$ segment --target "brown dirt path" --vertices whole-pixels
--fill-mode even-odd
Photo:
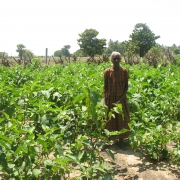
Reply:
[[[126,147],[120,148],[117,144],[113,144],[108,147],[113,153],[115,157],[114,165],[112,165],[116,172],[114,175],[114,179],[117,180],[180,180],[180,168],[176,165],[170,165],[167,160],[156,163],[155,163],[143,155],[143,153],[139,151],[135,152],[132,149],[129,145],[124,146]],[[108,161],[112,161],[111,159],[103,149],[101,155],[107,162],[108,164]]]

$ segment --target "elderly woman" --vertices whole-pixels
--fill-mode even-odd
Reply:
[[[111,62],[113,63],[113,67],[111,67],[105,70],[104,75],[104,101],[105,105],[107,105],[109,110],[114,107],[114,103],[119,104],[117,103],[121,103],[124,116],[121,115],[123,114],[115,114],[115,117],[113,117],[107,122],[106,127],[109,131],[119,131],[124,128],[129,130],[128,123],[130,122],[130,118],[128,105],[126,95],[128,88],[128,77],[129,79],[128,71],[124,68],[120,66],[121,58],[121,54],[118,52],[113,52],[111,55]],[[125,133],[120,135],[119,138],[119,144],[120,146],[123,142],[124,138],[127,138],[129,135],[129,131]]]

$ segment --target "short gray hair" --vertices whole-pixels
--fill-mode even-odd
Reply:
[[[121,60],[121,54],[119,52],[115,51],[113,53],[112,51],[111,58],[112,61],[112,56],[115,55],[119,55]]]

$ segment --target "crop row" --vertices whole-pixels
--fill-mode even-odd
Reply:
[[[108,137],[111,133],[104,129],[107,121],[107,110],[103,103],[103,71],[112,64],[108,63],[96,64],[78,62],[64,67],[61,65],[39,67],[37,61],[25,68],[18,66],[10,68],[0,67],[0,171],[4,172],[4,176],[9,179],[29,179],[36,178],[51,179],[68,178],[74,170],[79,172],[79,179],[97,179],[97,177],[107,178],[113,170],[104,165],[104,160],[100,155],[101,147],[108,141]],[[172,161],[180,163],[180,122],[179,118],[180,114],[180,87],[178,66],[168,66],[164,67],[160,66],[156,68],[142,64],[130,66],[125,64],[121,64],[127,68],[130,74],[128,96],[131,115],[130,132],[130,144],[134,150],[140,149],[144,149],[149,156],[160,161],[163,158],[168,158]],[[107,149],[107,153],[113,158],[111,151]],[[168,150],[169,145],[174,147]]]

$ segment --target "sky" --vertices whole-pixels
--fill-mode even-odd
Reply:
[[[79,34],[83,33],[87,29],[96,29],[99,33],[97,38],[105,38],[107,42],[111,39],[114,41],[118,40],[120,42],[127,40],[129,40],[129,35],[133,32],[134,26],[138,23],[145,23],[155,34],[161,36],[156,42],[165,46],[172,46],[173,44],[180,45],[180,0],[102,0],[0,0],[0,52],[7,52],[9,56],[15,56],[19,55],[16,51],[18,44],[23,44],[27,49],[32,51],[36,55],[45,55],[45,49],[48,48],[48,55],[53,55],[56,50],[60,50],[64,45],[71,45],[70,52],[72,53],[79,49],[79,45],[77,43],[77,39],[79,38]]]

